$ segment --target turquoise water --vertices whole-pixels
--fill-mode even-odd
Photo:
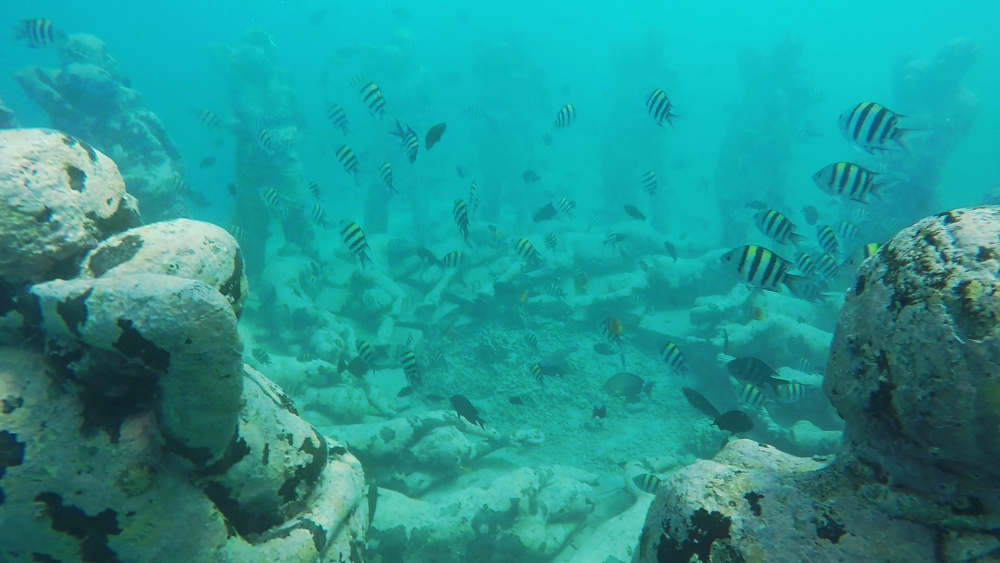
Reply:
[[[555,465],[584,492],[588,506],[566,517],[579,544],[596,541],[596,530],[646,498],[630,484],[636,474],[664,477],[697,459],[715,456],[728,434],[711,422],[798,456],[836,454],[843,422],[819,390],[837,314],[866,243],[880,244],[920,216],[982,203],[1000,183],[996,147],[1000,82],[1000,7],[991,1],[846,3],[824,6],[787,2],[704,4],[538,2],[460,3],[402,1],[340,2],[251,0],[241,3],[37,2],[6,9],[6,20],[46,17],[63,33],[97,35],[146,110],[157,115],[182,157],[169,163],[188,191],[165,198],[148,190],[169,180],[131,165],[144,149],[89,141],[117,160],[147,222],[186,216],[239,232],[252,292],[240,324],[247,363],[286,389],[309,424],[349,445],[362,442],[364,424],[456,413],[476,422],[452,395],[466,397],[485,421],[479,430],[449,418],[467,436],[444,454],[427,444],[389,459],[360,446],[354,451],[385,499],[367,539],[372,560],[436,560],[435,551],[414,543],[412,559],[399,555],[407,543],[389,532],[418,510],[395,494],[443,505],[528,467],[542,477]],[[14,39],[0,45],[0,98],[24,127],[48,127],[49,117],[11,76],[23,67],[60,68],[56,45],[31,49]],[[837,118],[862,102],[877,102],[899,114],[907,144],[866,153],[843,136]],[[892,179],[867,204],[825,194],[812,179],[817,170],[837,161],[855,161]],[[804,275],[823,296],[804,296],[794,279],[765,279],[719,257],[752,244],[745,256],[780,256],[792,276]],[[817,227],[835,226],[842,246],[825,280],[805,272],[797,251],[821,257]],[[770,208],[788,215],[804,246],[771,240],[754,225],[754,214]],[[672,124],[657,124],[646,108],[647,95],[661,87],[674,105]],[[370,116],[359,90],[370,81],[377,83],[386,103],[384,117]],[[412,164],[394,133],[397,122],[415,130],[420,148]],[[366,238],[365,260],[347,251],[359,235],[343,240],[341,220],[355,222]],[[737,373],[728,361],[751,356],[767,363],[767,377]],[[456,225],[455,199],[472,207],[471,184],[482,202],[469,215],[469,234]],[[538,560],[573,561],[578,547],[568,541]],[[351,123],[346,134],[333,126],[325,114],[336,102]],[[360,163],[356,175],[344,170],[337,152],[347,143]],[[357,374],[348,365],[363,353],[361,342],[370,342],[375,357]],[[448,124],[439,144],[427,150],[424,135],[439,122]],[[384,189],[381,163],[391,163],[397,195]],[[212,132],[198,118],[207,107],[223,122]],[[656,194],[645,194],[641,178],[652,169],[658,178]],[[577,116],[565,128],[553,125],[567,103]],[[69,132],[85,139],[103,126],[91,123]],[[663,351],[668,342],[683,350],[684,366]],[[457,250],[465,262],[456,269],[439,262]],[[704,393],[710,406],[682,394],[682,386]],[[455,552],[494,553],[471,541]],[[528,260],[521,240],[529,241],[541,257]],[[254,82],[261,68],[277,77],[272,82]],[[252,59],[251,42],[274,58]],[[550,204],[554,218],[537,220]],[[321,202],[306,187],[318,183]],[[415,360],[419,376],[403,371]],[[624,557],[617,545],[606,556]]]

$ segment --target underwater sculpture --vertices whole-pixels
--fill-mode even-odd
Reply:
[[[751,561],[975,561],[1000,554],[1000,542],[995,534],[1000,507],[1000,469],[995,462],[1000,454],[1000,382],[996,354],[1000,338],[1000,206],[959,209],[929,217],[899,232],[877,255],[864,262],[846,299],[834,338],[824,389],[846,423],[844,450],[832,461],[797,458],[748,440],[733,441],[714,460],[701,460],[665,479],[648,514],[636,561]]]
[[[322,435],[301,419],[283,391],[242,362],[242,343],[236,322],[248,292],[239,244],[221,228],[187,219],[141,226],[137,208],[113,162],[83,142],[53,130],[0,130],[0,207],[4,221],[0,239],[0,313],[0,528],[3,532],[0,559],[83,561],[285,561],[360,560],[366,524],[363,499],[364,478],[360,464],[342,445]]]

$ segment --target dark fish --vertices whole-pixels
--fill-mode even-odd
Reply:
[[[593,350],[599,354],[607,356],[614,355],[619,352],[618,348],[609,344],[605,342],[600,342],[593,345]]]
[[[414,389],[412,386],[405,386],[397,393],[397,397],[401,398],[404,397],[408,396],[413,393]]]
[[[205,168],[213,166],[216,162],[216,157],[209,156],[202,159],[199,163],[199,168]]]
[[[677,261],[677,255],[675,246],[671,243],[665,240],[663,244],[668,255],[672,257],[675,262]]]
[[[609,394],[620,397],[627,397],[637,395],[641,392],[646,382],[640,377],[634,374],[627,372],[620,372],[609,378],[603,385],[602,389]]]
[[[456,172],[459,177],[463,179],[468,175],[467,171],[464,167],[460,165],[456,165]]]
[[[727,369],[731,375],[742,382],[748,382],[759,386],[768,385],[775,389],[780,385],[787,382],[774,376],[778,374],[773,369],[760,359],[753,357],[740,357],[732,360],[727,364]]]
[[[716,418],[713,424],[722,430],[730,432],[734,434],[749,432],[754,426],[752,421],[746,413],[740,410],[732,410],[724,413]]]
[[[425,149],[430,150],[441,138],[446,129],[446,123],[440,123],[430,128],[425,137]]]
[[[768,208],[767,203],[759,200],[749,202],[744,206],[754,209],[759,210],[763,210]]]
[[[236,197],[237,195],[237,188],[235,183],[231,182],[232,183],[229,183],[227,187],[227,191],[231,196]]]
[[[816,207],[811,205],[806,205],[802,207],[802,212],[806,219],[806,221],[810,226],[815,225],[818,219],[819,213]]]
[[[533,218],[533,222],[539,222],[549,220],[557,216],[558,212],[553,204],[550,202],[534,213]]]
[[[694,389],[687,387],[682,387],[682,391],[685,397],[692,406],[710,418],[716,419],[720,416],[720,412],[714,407],[706,397]]]
[[[541,179],[539,175],[535,171],[528,169],[523,172],[522,177],[524,181],[530,183],[535,182]]]
[[[452,405],[459,417],[464,418],[473,425],[478,425],[485,430],[484,422],[479,416],[478,410],[474,407],[468,399],[461,395],[456,394],[451,397],[450,401]]]
[[[511,404],[516,405],[522,405],[524,404],[523,400],[519,397],[517,396],[513,396],[508,398],[508,402]]]
[[[368,523],[370,527],[374,518],[376,509],[378,494],[378,490],[376,485],[373,482],[369,487],[367,495],[368,513]]]
[[[271,358],[265,349],[260,347],[252,348],[252,357],[256,360],[261,364],[265,366],[269,366],[272,362]]]
[[[346,370],[356,377],[363,377],[371,369],[368,363],[360,356],[358,356],[348,363],[341,359],[338,365],[338,373],[341,373]]]
[[[607,411],[606,407],[604,405],[598,406],[593,407],[592,416],[594,418],[598,418],[602,419],[606,417]]]
[[[627,214],[632,217],[639,220],[645,220],[646,216],[637,208],[631,205],[625,205],[624,209]]]

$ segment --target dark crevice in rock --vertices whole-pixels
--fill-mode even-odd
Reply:
[[[44,492],[35,496],[34,501],[45,505],[45,514],[51,520],[51,529],[79,539],[81,561],[99,563],[119,563],[120,559],[108,545],[108,535],[119,535],[122,530],[118,527],[117,512],[107,508],[94,516],[89,516],[82,510],[74,506],[64,505],[62,497],[55,492]]]
[[[826,539],[835,544],[838,543],[841,537],[847,533],[843,525],[835,520],[832,514],[822,515],[821,521],[817,523],[817,536],[822,539]]]
[[[221,458],[211,465],[199,471],[199,475],[204,476],[211,476],[224,474],[233,466],[249,455],[251,451],[245,439],[237,433],[232,440]]]
[[[763,495],[753,491],[748,491],[744,496],[748,503],[751,511],[755,516],[761,516],[762,511],[759,500],[765,497]]]
[[[311,457],[311,461],[295,470],[293,476],[285,481],[277,492],[285,504],[298,500],[298,486],[304,483],[310,490],[319,478],[327,462],[327,453],[326,441],[314,431],[314,436],[304,439],[299,449]],[[318,447],[314,442],[318,442]]]
[[[710,561],[713,541],[730,538],[731,518],[727,517],[716,511],[709,512],[700,507],[690,518],[690,525],[687,536],[680,541],[666,533],[661,534],[660,542],[657,548],[657,562],[684,563],[691,561],[692,556],[697,556],[702,563]]]
[[[238,247],[235,253],[232,274],[219,288],[220,293],[232,304],[238,303],[242,296],[241,291],[241,283],[244,265],[241,252]]]
[[[257,541],[264,542],[279,538],[287,538],[294,530],[303,529],[310,533],[317,553],[322,553],[326,546],[327,539],[326,530],[319,524],[307,518],[303,518],[290,526],[262,534]]]
[[[134,327],[132,321],[127,319],[117,319],[117,325],[122,332],[119,338],[112,346],[126,357],[138,359],[149,369],[162,373],[168,370],[170,362],[170,354],[142,336]]]
[[[143,246],[143,242],[142,238],[136,235],[128,235],[123,237],[114,245],[107,245],[102,247],[92,255],[89,261],[89,268],[96,277],[101,277],[108,271],[132,259]]]
[[[69,186],[73,191],[82,192],[85,188],[85,184],[87,176],[83,170],[75,166],[67,164],[65,168],[68,178]]]
[[[243,509],[232,495],[231,489],[222,484],[214,481],[209,481],[204,488],[205,495],[214,503],[217,508],[234,527],[241,537],[250,541],[269,529],[273,528],[281,523],[280,515],[274,510],[263,514]]]
[[[119,200],[115,210],[109,217],[103,217],[91,211],[86,214],[87,219],[94,223],[99,231],[105,235],[110,235],[118,233],[140,225],[141,221],[137,212],[133,209],[125,205],[123,200]]]
[[[172,453],[190,461],[198,467],[204,467],[207,462],[212,458],[212,451],[206,447],[192,447],[187,445],[164,430],[163,434],[164,442],[164,452]]]
[[[57,313],[72,334],[80,338],[81,333],[79,329],[81,325],[85,324],[88,317],[88,313],[86,301],[92,293],[92,289],[89,289],[79,296],[70,298],[65,301],[57,303],[55,309]]]

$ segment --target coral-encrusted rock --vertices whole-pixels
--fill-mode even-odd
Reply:
[[[75,276],[81,258],[104,238],[140,224],[135,199],[126,193],[124,183],[114,162],[85,143],[57,131],[39,130],[0,130],[0,279],[15,284],[44,281],[59,277],[66,278]]]
[[[178,219],[134,228],[105,240],[86,256],[83,262],[81,277],[113,277],[142,273],[172,275],[201,281],[213,287],[226,297],[238,316],[247,295],[247,281],[242,257],[238,243],[227,231],[213,224],[185,219]]]
[[[847,424],[846,438],[857,455],[880,466],[892,482],[932,495],[947,503],[975,504],[984,512],[1000,512],[1000,362],[1000,207],[982,207],[956,210],[924,219],[901,231],[874,257],[863,264],[846,301],[834,340],[824,389]]]

